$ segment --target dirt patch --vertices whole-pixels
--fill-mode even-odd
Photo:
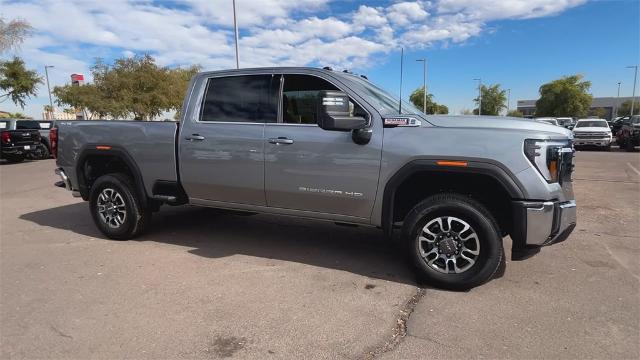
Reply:
[[[212,353],[213,353],[219,357],[226,358],[231,357],[237,352],[243,349],[247,342],[246,338],[242,337],[225,337],[217,336],[211,344],[210,348]]]

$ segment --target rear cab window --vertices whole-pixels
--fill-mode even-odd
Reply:
[[[207,83],[206,90],[201,110],[200,121],[205,122],[263,123],[277,122],[277,102],[280,83],[279,76],[270,75],[245,75],[210,78]]]

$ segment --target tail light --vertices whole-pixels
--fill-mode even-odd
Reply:
[[[58,128],[52,128],[49,133],[49,137],[50,151],[53,157],[57,159],[58,141]]]
[[[2,131],[0,137],[2,142],[5,143],[11,143],[11,136],[9,132],[7,131]]]

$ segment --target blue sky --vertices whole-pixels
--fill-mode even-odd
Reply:
[[[481,77],[484,83],[498,83],[511,90],[511,108],[520,99],[534,99],[541,84],[564,75],[580,73],[593,83],[593,96],[615,96],[618,81],[622,81],[621,96],[631,96],[633,71],[624,66],[640,63],[640,1],[534,0],[436,0],[427,2],[298,0],[237,0],[241,33],[240,48],[241,66],[306,65],[331,67],[367,74],[369,79],[398,94],[400,48],[405,47],[404,97],[422,84],[422,66],[414,59],[425,57],[429,59],[428,86],[436,101],[448,105],[452,114],[472,107],[477,85],[473,78]],[[5,19],[24,18],[34,26],[35,32],[18,50],[1,54],[4,58],[15,55],[23,57],[29,67],[42,72],[44,64],[56,66],[50,73],[52,86],[66,83],[73,72],[87,74],[95,56],[109,61],[117,57],[151,53],[161,65],[178,66],[197,63],[210,70],[234,67],[233,39],[230,0],[141,1],[115,0],[107,2],[77,0],[61,1],[36,0],[0,1],[0,15]],[[41,116],[42,106],[49,102],[44,85],[23,111],[7,101],[0,104],[0,110],[24,112],[35,117]]]

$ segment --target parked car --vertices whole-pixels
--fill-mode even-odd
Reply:
[[[640,146],[640,115],[635,115],[630,117],[629,116],[625,117],[620,120],[620,126],[615,134],[616,134],[616,140],[620,148],[626,149],[628,151],[633,151],[635,146]]]
[[[573,130],[574,138],[573,142],[574,146],[594,146],[602,148],[606,150],[610,150],[613,137],[612,132],[608,125],[607,121],[603,119],[579,119],[577,122]]]
[[[556,118],[550,118],[542,117],[540,118],[535,118],[535,121],[547,123],[552,125],[559,126],[559,124]]]
[[[457,289],[471,288],[491,279],[503,262],[503,237],[510,235],[513,241],[513,257],[566,239],[576,225],[576,206],[572,190],[572,161],[571,132],[561,127],[500,117],[454,116],[425,116],[420,110],[396,98],[360,76],[326,69],[300,68],[261,68],[198,73],[190,83],[179,122],[97,121],[59,121],[51,133],[51,145],[61,179],[57,184],[87,201],[97,228],[109,238],[123,240],[140,235],[149,224],[150,215],[163,204],[174,205],[187,204],[218,208],[294,216],[380,228],[390,239],[394,230],[400,230],[400,239],[418,276],[436,286]]]
[[[573,129],[576,123],[576,122],[573,118],[569,117],[558,117],[560,118],[556,118],[556,120],[559,125],[571,130]]]
[[[37,159],[42,156],[42,149],[41,138],[38,125],[13,119],[0,119],[0,159],[5,159],[9,162],[21,162],[28,158]]]

